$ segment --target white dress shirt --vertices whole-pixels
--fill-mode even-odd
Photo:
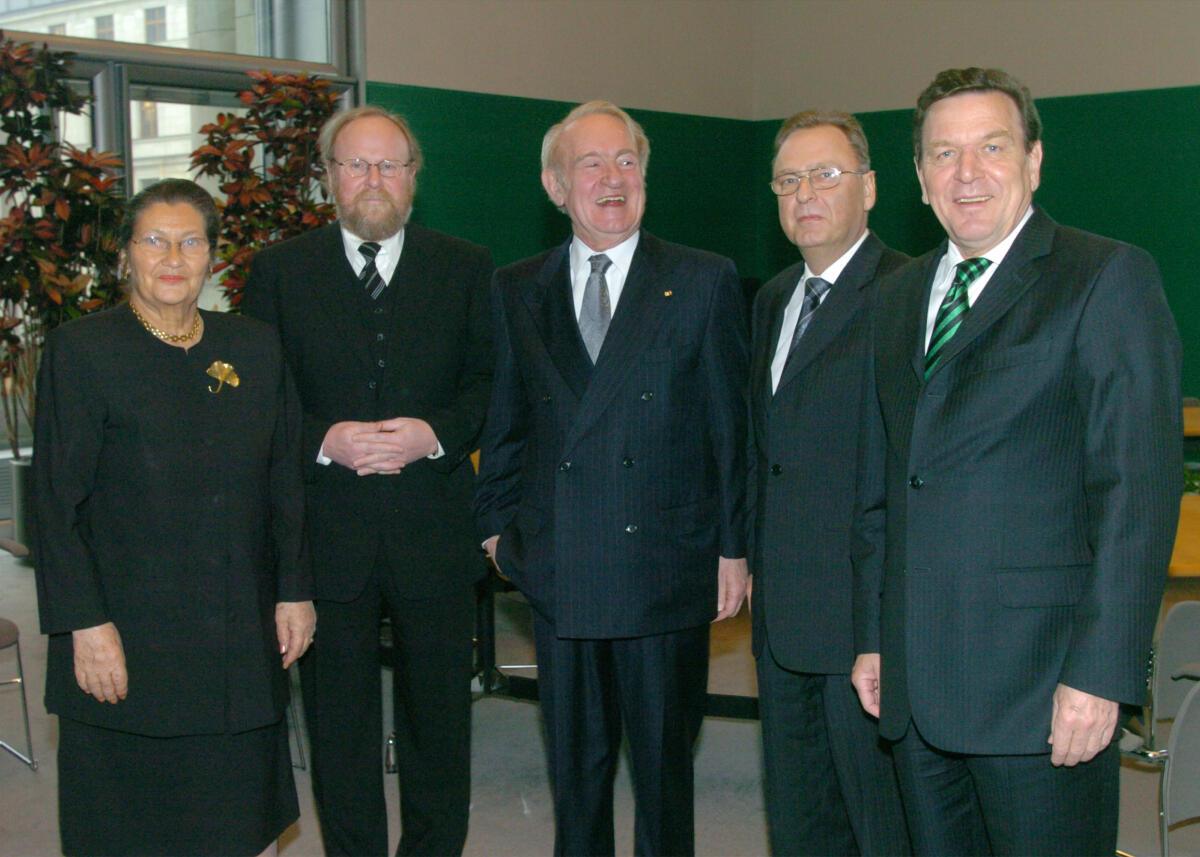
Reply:
[[[934,276],[927,311],[927,321],[925,335],[925,350],[928,350],[938,311],[953,282],[956,272],[956,266],[966,258],[976,257],[964,257],[953,241],[948,241],[948,251],[943,255]],[[974,306],[984,288],[1004,258],[1024,226],[1032,215],[1033,208],[1031,204],[1014,229],[998,244],[986,253],[980,255],[992,262],[968,287],[968,307]]]
[[[376,267],[384,282],[389,284],[398,264],[404,243],[405,231],[403,227],[397,234],[378,242],[381,246],[375,258]],[[360,276],[367,263],[367,259],[358,249],[366,240],[349,231],[345,226],[341,226],[341,233],[346,257],[356,276]]]
[[[621,243],[605,251],[597,251],[591,249],[577,236],[572,239],[569,250],[569,261],[575,316],[578,321],[581,312],[586,284],[591,272],[590,257],[600,252],[609,257],[611,264],[604,274],[609,293],[611,310],[614,316],[640,235],[640,230]]]
[[[861,237],[840,257],[819,274],[814,274],[806,264],[790,299],[783,312],[779,338],[771,367],[772,393],[776,391],[791,349],[791,341],[799,319],[804,295],[804,286],[811,277],[819,277],[830,283],[831,287],[819,300],[818,305],[828,297],[837,279],[866,239],[869,231],[865,229]]]

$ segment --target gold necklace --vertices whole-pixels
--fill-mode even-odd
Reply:
[[[177,343],[189,341],[198,335],[201,324],[201,315],[196,310],[194,321],[189,331],[183,334],[176,335],[168,333],[150,324],[141,314],[131,301],[129,305],[133,314],[148,332],[163,341],[173,343]]]

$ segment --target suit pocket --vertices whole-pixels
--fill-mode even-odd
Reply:
[[[1091,569],[1089,564],[1055,567],[1036,567],[1009,569],[998,569],[995,574],[998,601],[1003,605],[1012,608],[1027,608],[1073,606],[1078,602],[1082,594],[1085,580]]]
[[[1050,353],[1050,344],[1045,342],[1032,342],[994,350],[983,350],[974,358],[967,370],[967,374],[987,372],[1041,362],[1048,358]]]

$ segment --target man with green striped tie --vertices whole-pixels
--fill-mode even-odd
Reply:
[[[919,97],[913,125],[916,170],[924,196],[947,233],[947,241],[881,283],[863,431],[855,552],[855,687],[865,710],[880,717],[880,734],[891,741],[915,854],[1112,854],[1117,840],[1119,750],[1115,742],[1120,703],[1140,704],[1145,691],[1145,663],[1176,529],[1180,488],[1180,342],[1153,259],[1139,248],[1058,225],[1033,202],[1043,162],[1040,118],[1027,88],[1001,70],[972,68],[944,70]]]

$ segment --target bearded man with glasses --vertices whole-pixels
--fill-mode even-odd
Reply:
[[[397,656],[393,693],[401,793],[401,854],[458,855],[466,839],[470,792],[469,745],[474,583],[484,572],[470,514],[473,474],[470,460],[490,396],[492,365],[488,285],[493,263],[487,249],[407,222],[422,160],[418,144],[404,119],[369,105],[337,114],[323,127],[319,141],[340,221],[261,252],[254,260],[245,293],[244,310],[277,326],[302,399],[308,514],[321,633],[301,667],[305,711],[313,752],[313,787],[327,854],[385,855],[389,841],[382,776],[379,634],[380,615],[388,615]]]

